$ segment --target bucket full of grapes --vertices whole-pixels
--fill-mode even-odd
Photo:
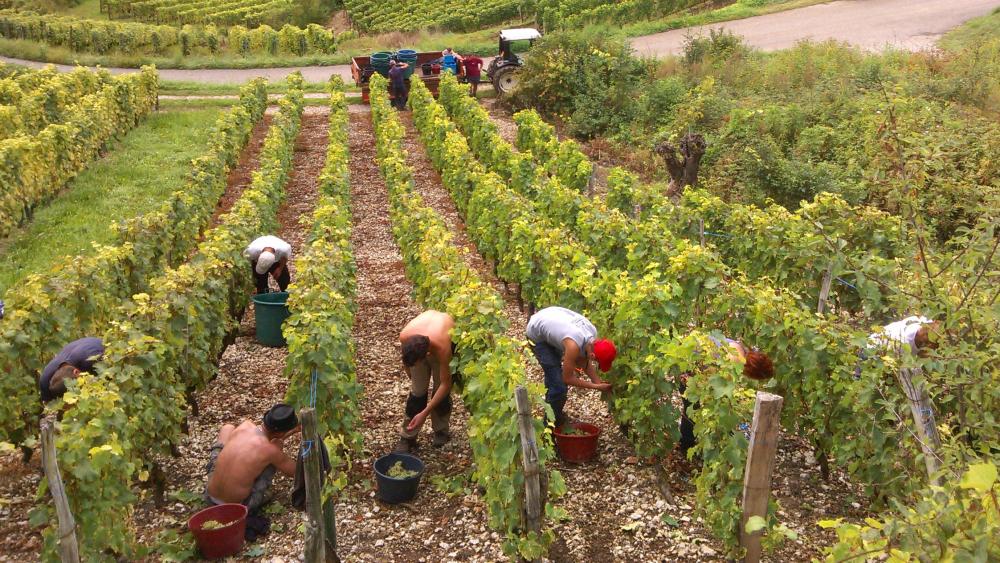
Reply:
[[[188,526],[194,536],[198,549],[206,559],[213,559],[226,557],[238,554],[244,545],[247,511],[247,507],[241,504],[220,504],[202,510],[192,516],[188,521]]]
[[[378,459],[374,464],[379,499],[389,504],[396,504],[408,501],[416,496],[420,480],[425,468],[424,463],[418,458],[411,455],[399,453],[391,453]]]
[[[565,424],[554,431],[556,448],[559,457],[568,462],[579,463],[591,460],[596,454],[598,442],[601,431],[599,427],[591,424],[579,422]]]

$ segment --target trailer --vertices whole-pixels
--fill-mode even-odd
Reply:
[[[439,52],[422,52],[417,54],[417,62],[410,80],[421,79],[436,98],[438,91],[440,79],[440,71],[436,74],[425,74],[422,65],[440,63],[443,55]],[[369,87],[370,77],[374,71],[371,66],[369,56],[358,56],[352,57],[351,70],[355,83],[362,91],[362,102],[369,103]],[[460,68],[460,77],[462,76]]]

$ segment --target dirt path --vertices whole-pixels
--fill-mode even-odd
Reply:
[[[162,529],[183,525],[192,511],[203,507],[200,497],[205,481],[204,467],[221,425],[249,419],[256,421],[274,404],[283,400],[287,384],[284,372],[286,349],[264,347],[255,340],[254,310],[251,302],[241,321],[238,339],[226,349],[220,362],[218,376],[197,397],[200,415],[188,417],[190,432],[180,445],[181,457],[162,460],[172,501],[159,509],[148,499],[137,506],[134,519],[141,539],[151,543]],[[294,257],[302,246],[317,196],[317,176],[323,164],[327,141],[328,107],[309,107],[304,110],[301,127],[296,143],[292,170],[286,189],[286,196],[278,212],[280,228],[276,234],[292,245],[293,253],[290,269],[293,281],[296,275]],[[277,475],[272,486],[275,513],[271,517],[271,534],[251,547],[259,546],[267,557],[283,556],[296,558],[302,551],[303,538],[298,529],[300,515],[289,508],[292,479]],[[291,439],[285,450],[292,455],[298,443]],[[300,225],[299,217],[308,219]]]
[[[834,2],[707,26],[682,29],[632,39],[633,47],[642,55],[658,57],[681,52],[685,34],[707,33],[707,29],[723,27],[744,36],[750,45],[767,51],[791,47],[798,41],[834,39],[868,49],[879,49],[887,45],[910,50],[932,48],[939,37],[949,30],[972,18],[987,14],[998,5],[996,0],[840,0]],[[300,71],[308,82],[325,82],[333,73],[351,81],[350,65],[309,66],[258,69],[159,69],[161,80],[198,82],[220,84],[239,84],[259,75],[276,82],[295,71]],[[44,67],[45,63],[0,56],[0,61],[37,68]],[[135,69],[107,68],[112,73],[134,72]],[[72,65],[55,65],[62,70],[72,70]]]
[[[879,50],[887,46],[913,51],[933,48],[938,40],[944,33],[970,19],[989,13],[999,5],[995,0],[839,0],[837,1],[733,21],[670,31],[632,39],[632,46],[641,55],[658,57],[682,52],[685,35],[707,35],[709,29],[723,28],[743,37],[749,45],[767,51],[788,48],[803,40],[823,41],[830,39],[847,43],[868,50]]]
[[[368,106],[352,106],[349,134],[353,224],[352,243],[357,266],[357,308],[354,331],[358,379],[365,389],[361,405],[365,453],[357,465],[345,499],[338,505],[338,539],[343,559],[350,561],[496,561],[502,559],[498,535],[488,530],[486,508],[467,483],[472,461],[466,430],[467,414],[457,394],[451,420],[452,442],[440,449],[431,447],[429,422],[422,430],[418,455],[428,466],[416,499],[403,505],[390,506],[377,501],[372,485],[372,462],[396,446],[409,385],[399,358],[398,333],[405,323],[422,310],[412,299],[412,286],[406,278],[401,255],[392,235],[387,190],[375,160],[374,136]],[[442,493],[433,481],[442,477],[452,478],[460,493],[450,497]]]
[[[227,188],[218,202],[207,228],[215,227],[218,223],[221,216],[229,211],[252,180],[253,172],[259,167],[259,157],[272,119],[272,115],[265,115],[252,131],[251,138],[237,163],[230,171],[227,181]]]

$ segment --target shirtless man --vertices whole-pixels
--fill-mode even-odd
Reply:
[[[245,505],[252,512],[258,510],[268,501],[267,493],[276,470],[288,476],[294,476],[296,461],[283,452],[284,439],[300,430],[293,407],[285,404],[277,404],[265,414],[262,426],[247,419],[238,426],[224,425],[220,431],[217,443],[213,446],[207,468],[208,477],[205,499],[212,504],[237,503]]]
[[[455,350],[450,334],[455,322],[447,313],[429,310],[420,314],[406,325],[399,335],[404,369],[411,379],[411,389],[406,404],[404,421],[399,443],[395,449],[396,452],[406,453],[416,449],[419,431],[426,418],[430,415],[434,432],[433,443],[434,447],[441,447],[450,440],[449,421],[452,404],[450,393],[452,382],[450,363]],[[428,402],[428,385],[433,382],[432,396]]]

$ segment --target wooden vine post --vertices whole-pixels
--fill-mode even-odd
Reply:
[[[822,279],[822,283],[817,306],[817,313],[822,314],[825,310],[827,301],[831,290],[833,274],[833,263],[831,262],[825,271]]]
[[[762,530],[746,533],[746,524],[753,515],[766,519],[772,475],[780,426],[780,416],[783,403],[783,397],[765,392],[757,391],[750,437],[749,451],[745,471],[742,501],[743,513],[740,525],[740,545],[746,549],[745,563],[756,563],[760,561],[762,551],[761,538]]]
[[[515,400],[518,413],[518,422],[522,453],[522,461],[525,478],[525,501],[524,505],[525,517],[528,531],[541,532],[542,504],[538,448],[531,414],[529,397],[525,387],[521,385],[515,389]]]
[[[338,561],[334,552],[332,560],[329,556],[325,535],[326,527],[324,520],[323,508],[321,494],[322,487],[321,450],[314,408],[302,408],[299,413],[299,417],[302,424],[302,434],[303,444],[312,443],[303,454],[306,491],[306,509],[307,519],[305,525],[305,563],[324,563],[328,561]]]
[[[914,375],[919,375],[919,369],[901,368],[897,373],[897,377],[909,405],[916,429],[916,435],[922,451],[929,480],[932,485],[940,485],[940,480],[937,474],[940,469],[941,465],[937,452],[940,447],[940,438],[936,428],[935,418],[932,405],[926,387],[921,383],[916,385],[913,380]]]
[[[51,418],[44,418],[41,423],[42,461],[46,480],[55,505],[58,523],[58,548],[62,563],[80,563],[79,547],[75,532],[76,528],[75,521],[70,509],[68,500],[57,462],[53,427]]]

